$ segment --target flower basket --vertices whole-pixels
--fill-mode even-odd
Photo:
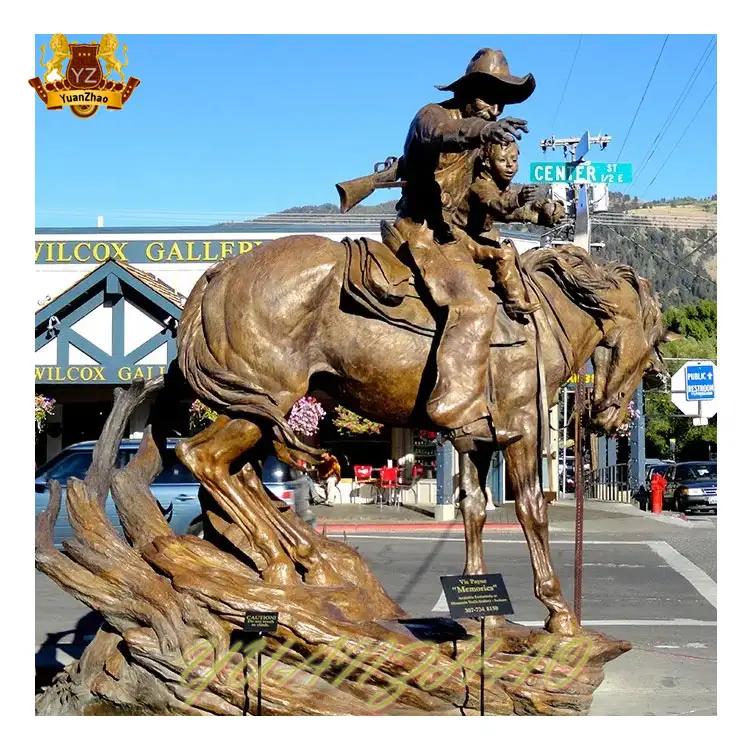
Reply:
[[[319,401],[313,397],[309,396],[305,396],[297,401],[293,406],[289,416],[288,421],[293,430],[302,435],[310,437],[317,434],[319,430],[321,421],[326,413]]]
[[[46,428],[48,417],[53,414],[56,401],[41,394],[35,396],[35,422],[37,438]]]
[[[335,415],[333,423],[340,435],[369,435],[380,434],[383,425],[360,416],[342,406],[337,406],[335,410]]]
[[[191,405],[190,410],[190,419],[189,423],[191,432],[195,433],[205,428],[218,418],[218,413],[214,410],[209,408],[199,400],[195,400]]]

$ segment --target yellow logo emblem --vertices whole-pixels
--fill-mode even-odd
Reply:
[[[28,80],[49,110],[59,110],[69,105],[72,113],[81,118],[93,117],[100,105],[119,111],[140,83],[139,79],[129,77],[126,84],[123,70],[128,64],[126,44],[122,47],[124,60],[119,60],[116,55],[119,43],[115,34],[107,33],[99,41],[86,44],[70,43],[63,34],[54,34],[49,41],[51,56],[45,63],[46,45],[42,45],[39,63],[45,70],[43,82],[39,77]],[[109,79],[112,75],[119,76],[119,81]],[[67,69],[63,73],[63,66],[67,60]],[[102,61],[106,67],[102,71]]]

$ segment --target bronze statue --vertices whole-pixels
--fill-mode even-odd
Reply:
[[[324,390],[342,404],[377,422],[431,430],[448,428],[460,455],[460,485],[466,544],[465,573],[486,573],[482,548],[487,475],[494,450],[503,446],[518,517],[529,546],[536,596],[548,610],[544,634],[492,618],[488,650],[483,663],[498,671],[488,690],[490,713],[585,713],[605,663],[631,646],[583,631],[563,594],[550,557],[547,508],[537,470],[548,402],[588,358],[594,362],[591,424],[609,432],[627,419],[629,399],[644,374],[665,372],[657,346],[667,338],[658,303],[646,281],[621,264],[597,265],[582,248],[535,249],[521,256],[491,228],[494,219],[556,222],[560,208],[511,185],[521,120],[494,121],[506,104],[524,101],[534,89],[534,77],[515,78],[500,51],[480,50],[463,76],[449,86],[455,98],[420,110],[409,131],[403,158],[386,161],[373,178],[338,185],[347,205],[377,186],[393,182],[404,189],[396,223],[383,226],[384,243],[295,236],[272,241],[251,253],[225,259],[206,272],[189,295],[178,330],[178,366],[168,376],[118,392],[85,480],[70,479],[65,502],[75,538],[60,551],[52,546],[52,531],[61,501],[60,485],[52,482],[49,508],[37,518],[36,565],[108,621],[78,661],[36,702],[39,713],[84,713],[102,704],[157,713],[240,714],[244,699],[242,686],[205,666],[204,657],[257,676],[228,645],[246,610],[279,611],[279,630],[259,646],[287,670],[265,672],[267,702],[262,713],[301,714],[454,713],[478,710],[479,658],[463,659],[476,645],[476,623],[463,622],[450,637],[421,638],[354,548],[317,533],[263,487],[258,471],[270,451],[291,465],[320,463],[320,452],[298,440],[286,419],[294,403],[313,388]],[[159,452],[148,427],[138,455],[123,471],[114,471],[120,437],[135,407],[155,391],[154,432],[169,420],[184,387],[222,414],[208,429],[180,443],[176,452],[208,492],[203,504],[206,538],[175,537],[147,488],[160,469]],[[127,537],[120,539],[102,511],[110,487]],[[564,676],[565,685],[549,688],[536,679],[540,669]],[[587,664],[569,660],[570,636],[578,636]],[[386,704],[379,701],[382,685],[398,680]],[[430,664],[446,679],[423,679]],[[512,663],[528,671],[520,685]]]

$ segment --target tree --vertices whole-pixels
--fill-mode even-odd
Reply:
[[[676,456],[683,461],[692,458],[704,459],[716,450],[717,438],[716,417],[712,418],[708,426],[697,427],[674,406],[668,393],[651,391],[645,394],[646,434],[646,452],[650,457],[670,458],[669,440],[676,439]],[[684,336],[684,338],[664,344],[661,348],[669,373],[673,374],[684,364],[685,360],[696,359],[717,360],[717,306],[714,300],[703,299],[695,304],[667,309],[663,317],[667,328]]]

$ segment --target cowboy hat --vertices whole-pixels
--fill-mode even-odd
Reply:
[[[489,96],[493,91],[493,97],[500,100],[505,104],[513,104],[523,102],[531,95],[535,88],[535,80],[532,74],[521,77],[511,75],[507,61],[502,51],[485,48],[478,51],[471,60],[464,75],[449,85],[435,87],[442,91],[449,90],[455,92],[468,87],[487,93],[483,97]]]

